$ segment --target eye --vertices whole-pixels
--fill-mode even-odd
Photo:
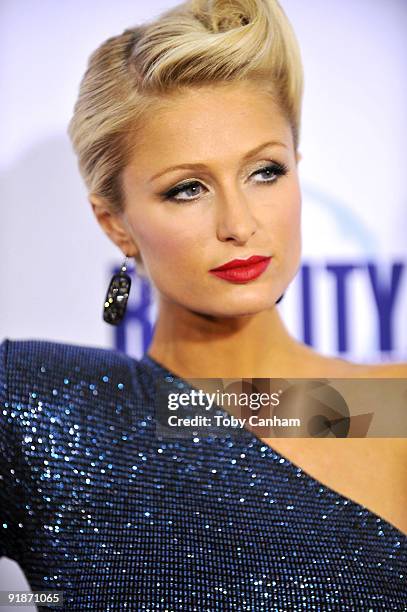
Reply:
[[[279,177],[287,174],[289,168],[284,164],[274,163],[261,168],[254,172],[251,176],[268,173],[267,175],[267,179],[263,181],[259,181],[265,183],[275,182]]]
[[[161,194],[161,199],[183,203],[197,200],[200,194],[200,189],[204,186],[198,181],[191,181],[184,183],[182,183]],[[288,171],[288,166],[275,162],[257,170],[250,175],[251,176],[262,174],[266,174],[266,180],[254,181],[261,184],[267,184],[276,182],[280,176],[286,175]],[[175,197],[184,192],[188,192],[197,197],[183,198]]]
[[[183,184],[181,184],[173,188],[166,192],[162,195],[163,199],[176,201],[178,202],[189,201],[197,198],[176,198],[175,196],[181,193],[185,192],[189,192],[194,196],[199,195],[198,188],[202,187],[201,183],[197,181],[192,181],[194,182],[190,182]]]

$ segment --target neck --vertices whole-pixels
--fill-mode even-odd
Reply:
[[[220,377],[230,378],[239,377],[266,377],[294,375],[298,361],[301,345],[291,337],[284,325],[277,307],[256,314],[237,317],[219,318],[190,311],[176,304],[160,301],[154,336],[148,351],[150,356],[181,377],[199,377],[203,378]]]

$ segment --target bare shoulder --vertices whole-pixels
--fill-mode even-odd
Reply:
[[[303,345],[301,346],[302,360],[301,375],[305,377],[316,378],[322,377],[343,378],[407,378],[407,363],[375,364],[360,364],[352,361],[320,354],[310,347]]]
[[[407,516],[405,510],[407,503],[406,470],[407,466],[407,438],[396,438],[273,438],[267,443],[325,485],[363,505],[391,523],[407,535]],[[407,378],[407,363],[381,364],[360,364],[334,357],[320,355],[309,347],[302,346],[299,351],[303,358],[297,361],[297,369],[300,377],[319,378]]]
[[[393,363],[391,364],[378,364],[361,366],[367,377],[378,378],[407,378],[407,363]]]

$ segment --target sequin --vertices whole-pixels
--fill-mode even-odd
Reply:
[[[189,386],[147,355],[138,361],[116,351],[37,340],[4,340],[0,347],[0,553],[20,563],[32,590],[58,589],[64,592],[64,610],[71,612],[112,610],[210,612],[218,611],[283,612],[308,611],[407,611],[407,536],[376,514],[330,489],[284,458],[246,429],[229,435],[201,437],[196,431],[188,437],[169,439],[157,435],[155,413],[155,380],[164,380],[178,390]]]

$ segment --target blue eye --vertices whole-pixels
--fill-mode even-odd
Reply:
[[[164,198],[169,200],[182,201],[182,199],[177,199],[174,197],[180,193],[191,191],[189,192],[193,195],[197,195],[197,187],[202,187],[201,183],[197,181],[193,181],[188,183],[179,185],[173,188],[164,194]],[[192,199],[191,197],[186,199]]]
[[[176,198],[177,195],[184,192],[189,192],[194,196],[200,195],[199,189],[203,185],[198,181],[190,181],[179,185],[160,195],[162,199],[177,202],[188,202],[196,200],[198,197],[186,198]],[[265,166],[255,171],[251,176],[268,173],[266,180],[256,181],[260,184],[268,184],[276,182],[280,176],[286,175],[288,171],[288,166],[276,162]]]
[[[254,172],[252,176],[259,174],[265,173],[269,173],[268,175],[268,179],[264,181],[259,182],[267,182],[265,183],[275,182],[279,176],[285,175],[288,171],[288,168],[284,165],[276,164],[272,164],[274,165],[269,165]]]

